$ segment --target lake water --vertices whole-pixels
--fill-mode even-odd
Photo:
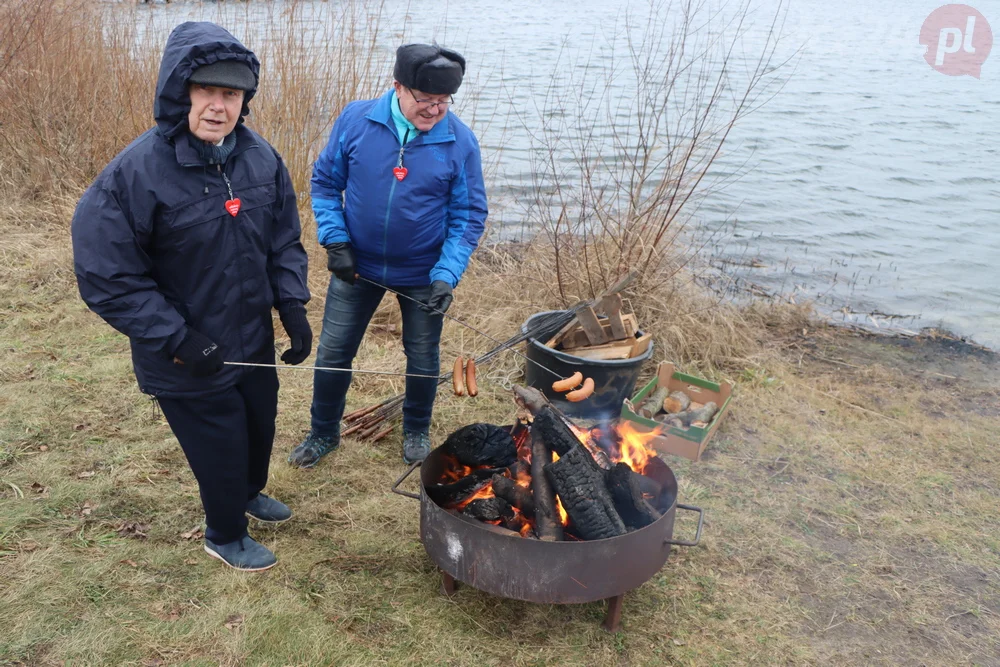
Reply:
[[[703,258],[746,287],[800,301],[813,300],[833,317],[880,327],[942,327],[1000,349],[1000,157],[1000,52],[985,60],[980,79],[938,73],[924,61],[919,39],[922,22],[940,3],[891,0],[877,6],[859,1],[799,0],[786,5],[775,62],[789,61],[775,74],[784,85],[767,89],[767,102],[737,123],[706,182],[713,185],[688,226],[688,236],[702,249]],[[468,60],[477,99],[474,125],[487,152],[496,156],[498,165],[491,194],[494,219],[510,232],[522,226],[518,194],[532,190],[531,143],[512,117],[527,118],[544,98],[554,71],[562,77],[555,95],[568,101],[607,64],[607,39],[624,25],[625,4],[596,0],[451,3],[440,0],[385,0],[386,51],[405,41],[436,41],[460,50]],[[280,1],[247,3],[177,3],[149,7],[162,30],[191,18],[225,22],[228,12],[265,16]],[[743,53],[753,54],[761,47],[779,0],[755,2],[750,26],[739,42]],[[309,3],[304,13],[313,29],[320,30],[336,2]],[[1000,1],[973,4],[1000,31]],[[632,80],[623,75],[612,83],[614,99],[628,99]],[[460,101],[455,111],[466,118],[473,112]],[[480,121],[486,108],[498,112],[491,122]],[[640,3],[631,9],[641,18],[648,9]]]

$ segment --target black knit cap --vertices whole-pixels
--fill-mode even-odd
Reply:
[[[221,60],[211,64],[200,67],[193,72],[188,80],[191,83],[228,88],[247,91],[254,90],[257,86],[257,81],[252,69],[242,61],[231,59],[227,60]]]
[[[435,45],[419,44],[408,44],[398,47],[394,72],[394,78],[405,87],[433,95],[450,95],[456,93],[461,85],[466,66],[465,59],[458,53]]]

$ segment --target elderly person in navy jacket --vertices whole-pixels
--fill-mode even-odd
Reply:
[[[465,60],[458,53],[432,45],[410,44],[398,48],[393,87],[380,98],[348,104],[335,123],[328,143],[315,163],[312,181],[312,199],[320,244],[326,248],[331,275],[316,362],[319,367],[345,368],[351,365],[372,315],[389,287],[407,297],[398,298],[403,320],[403,341],[409,374],[437,376],[439,372],[439,345],[444,312],[485,227],[487,208],[478,141],[470,129],[449,109],[465,74]],[[338,446],[350,374],[319,370],[315,371],[310,434],[288,457],[293,466],[310,467]],[[430,451],[429,429],[437,386],[434,378],[407,377],[403,415],[403,460],[409,462],[423,459]]]
[[[292,183],[282,159],[266,141],[242,123],[258,85],[259,59],[228,32],[212,23],[184,23],[171,32],[163,54],[154,104],[156,126],[137,138],[104,169],[79,202],[72,223],[75,269],[81,295],[90,308],[130,340],[133,364],[140,390],[156,398],[196,477],[206,515],[205,551],[235,568],[250,571],[267,569],[277,561],[272,553],[247,535],[247,516],[266,522],[281,522],[292,516],[287,506],[261,493],[266,483],[275,430],[278,384],[275,369],[227,365],[223,362],[275,363],[272,308],[276,308],[293,345],[281,356],[284,363],[299,364],[311,353],[312,335],[303,307],[310,297],[306,284],[307,258],[300,241],[300,225]]]

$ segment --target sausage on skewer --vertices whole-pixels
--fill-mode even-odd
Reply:
[[[465,392],[465,387],[463,377],[463,365],[464,359],[462,356],[458,356],[455,362],[452,379],[453,381],[453,390],[456,396],[463,396]]]
[[[567,378],[553,382],[552,387],[553,391],[560,392],[560,393],[568,391],[579,385],[584,380],[582,373],[578,371]]]
[[[583,385],[580,389],[570,392],[566,395],[566,399],[571,402],[578,402],[584,400],[593,394],[595,387],[593,379],[588,377],[584,380]]]
[[[467,363],[465,374],[465,380],[468,396],[473,397],[477,396],[478,392],[476,374],[476,368],[475,359],[470,358]]]

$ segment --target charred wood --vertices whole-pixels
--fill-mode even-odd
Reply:
[[[424,488],[429,498],[439,505],[446,506],[460,502],[489,482],[494,474],[506,472],[506,468],[483,468],[474,471],[453,483],[428,485]]]
[[[535,511],[534,501],[531,490],[518,484],[512,479],[496,473],[492,478],[494,494],[498,497],[503,499],[516,508],[525,516],[530,518],[534,517]]]
[[[462,465],[473,466],[505,467],[514,464],[517,459],[517,448],[509,429],[487,423],[478,423],[465,426],[452,433],[444,442],[444,446]]]
[[[493,497],[476,499],[469,503],[463,510],[463,514],[482,521],[499,521],[504,519],[511,520],[514,516],[514,511],[510,504],[501,498]]]
[[[540,437],[548,449],[562,457],[581,442],[556,410],[551,406],[544,406],[535,416],[532,426],[532,432],[535,437]]]
[[[627,530],[615,507],[605,483],[605,475],[584,446],[579,444],[560,457],[558,461],[545,465],[544,470],[547,478],[558,495],[574,527],[575,532],[585,539],[599,539],[623,535]]]
[[[523,514],[515,513],[513,517],[509,519],[505,518],[501,518],[500,526],[507,529],[515,532],[526,537],[535,538],[534,532],[530,529],[530,524]],[[528,530],[524,530],[526,525]]]
[[[532,452],[531,469],[531,482],[536,528],[539,539],[546,541],[560,541],[564,539],[563,530],[556,503],[555,494],[544,471],[545,466],[552,464],[552,454],[539,436],[532,432],[531,439]]]
[[[625,463],[619,462],[608,472],[606,481],[608,490],[613,500],[615,508],[626,526],[636,529],[649,525],[658,519],[662,514],[643,498],[639,479],[643,476],[636,473]]]
[[[669,468],[665,462],[658,457],[651,457],[645,464],[641,481],[643,493],[652,495],[652,499],[646,498],[661,513],[667,512],[676,500],[676,487],[670,488],[664,488],[658,480],[669,478]],[[656,485],[648,488],[644,485]]]

